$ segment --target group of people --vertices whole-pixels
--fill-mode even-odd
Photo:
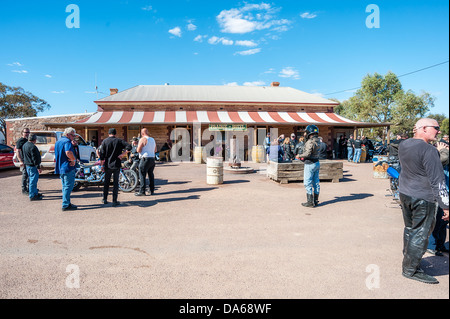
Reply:
[[[264,141],[264,146],[266,154],[267,160],[278,162],[288,162],[298,160],[300,159],[300,154],[302,154],[305,146],[307,135],[306,131],[303,136],[297,137],[295,133],[291,133],[290,137],[287,137],[283,134],[276,138],[271,141],[270,135],[269,131]],[[319,159],[328,159],[328,148],[327,144],[323,142],[323,138],[319,136]]]
[[[327,158],[327,145],[319,135],[319,128],[315,125],[308,125],[305,130],[304,135],[297,140],[295,132],[291,134],[290,138],[281,135],[271,141],[270,136],[270,132],[268,132],[264,142],[268,161],[281,162],[302,161],[304,164],[304,177],[303,181],[306,192],[306,202],[301,204],[305,207],[315,207],[319,204],[320,184],[319,178],[320,164],[319,160]]]
[[[146,179],[148,175],[151,196],[155,191],[154,177],[156,142],[149,134],[147,129],[142,129],[140,139],[134,138],[131,145],[116,136],[116,129],[112,128],[108,132],[108,136],[98,148],[99,161],[105,172],[105,177],[102,202],[107,205],[111,178],[113,179],[112,206],[120,205],[118,198],[118,189],[120,169],[122,165],[122,161],[129,151],[131,153],[129,158],[133,160],[132,169],[137,169],[139,173],[140,190],[134,194],[138,196],[146,196]],[[71,195],[75,182],[77,163],[79,159],[75,138],[76,134],[75,128],[67,128],[55,145],[55,174],[59,174],[62,185],[62,211],[77,210],[77,206],[71,203]],[[44,196],[37,188],[39,175],[42,171],[41,162],[41,155],[36,145],[37,136],[30,133],[30,129],[26,128],[22,130],[22,136],[16,143],[16,152],[22,174],[22,193],[29,196],[30,201],[42,200]]]
[[[363,136],[357,136],[355,139],[352,133],[347,140],[345,136],[341,135],[339,141],[339,152],[338,156],[341,158],[347,158],[348,162],[360,163],[361,159],[362,151],[364,149],[367,151],[374,148],[372,143],[367,137]],[[366,161],[370,158],[366,157]]]

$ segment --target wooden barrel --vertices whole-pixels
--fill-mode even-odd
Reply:
[[[198,147],[198,146],[194,148],[194,155],[193,153],[194,161],[195,163],[200,164],[204,163],[203,158],[202,160],[202,155],[203,147]]]
[[[260,145],[258,145],[252,147],[252,161],[256,163],[261,163],[265,162],[265,150],[264,146]]]
[[[219,184],[223,184],[223,158],[221,157],[208,157],[207,160],[207,184],[211,184],[215,185]]]
[[[367,153],[365,148],[362,148],[361,152],[360,161],[362,163],[364,163],[366,160]]]

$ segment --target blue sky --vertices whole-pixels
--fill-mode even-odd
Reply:
[[[367,74],[392,72],[401,75],[447,61],[449,54],[449,1],[384,1],[379,0],[363,1],[312,1],[290,0],[262,1],[200,1],[192,0],[154,1],[150,0],[84,1],[12,1],[2,0],[0,10],[0,29],[2,36],[0,51],[0,81],[11,86],[20,86],[47,101],[53,107],[40,115],[70,114],[96,111],[95,83],[98,85],[98,98],[106,97],[110,88],[117,88],[121,91],[136,85],[255,85],[269,85],[274,81],[307,92],[343,101],[353,95],[354,91],[340,92],[359,86],[363,77]],[[400,78],[405,90],[411,90],[418,94],[425,90],[437,98],[432,113],[449,114],[448,74],[449,67],[448,63]],[[366,6],[374,3],[379,7],[380,28],[368,28],[365,21],[374,11],[366,12]],[[71,4],[79,6],[80,28],[68,28],[65,21],[73,12],[66,12],[66,7]]]

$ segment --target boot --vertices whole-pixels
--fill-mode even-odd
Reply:
[[[319,194],[315,194],[314,192],[314,205],[317,206],[318,206],[319,200]]]
[[[314,202],[314,195],[312,194],[307,194],[307,201],[306,203],[302,203],[302,206],[307,207],[315,207]]]

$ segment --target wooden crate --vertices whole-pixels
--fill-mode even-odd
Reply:
[[[267,175],[269,178],[282,184],[286,184],[290,181],[303,181],[304,169],[304,163],[300,161],[294,161],[290,163],[281,163],[269,161],[267,168]],[[320,160],[319,180],[330,180],[334,183],[338,183],[343,177],[343,162],[339,161],[325,160]]]

